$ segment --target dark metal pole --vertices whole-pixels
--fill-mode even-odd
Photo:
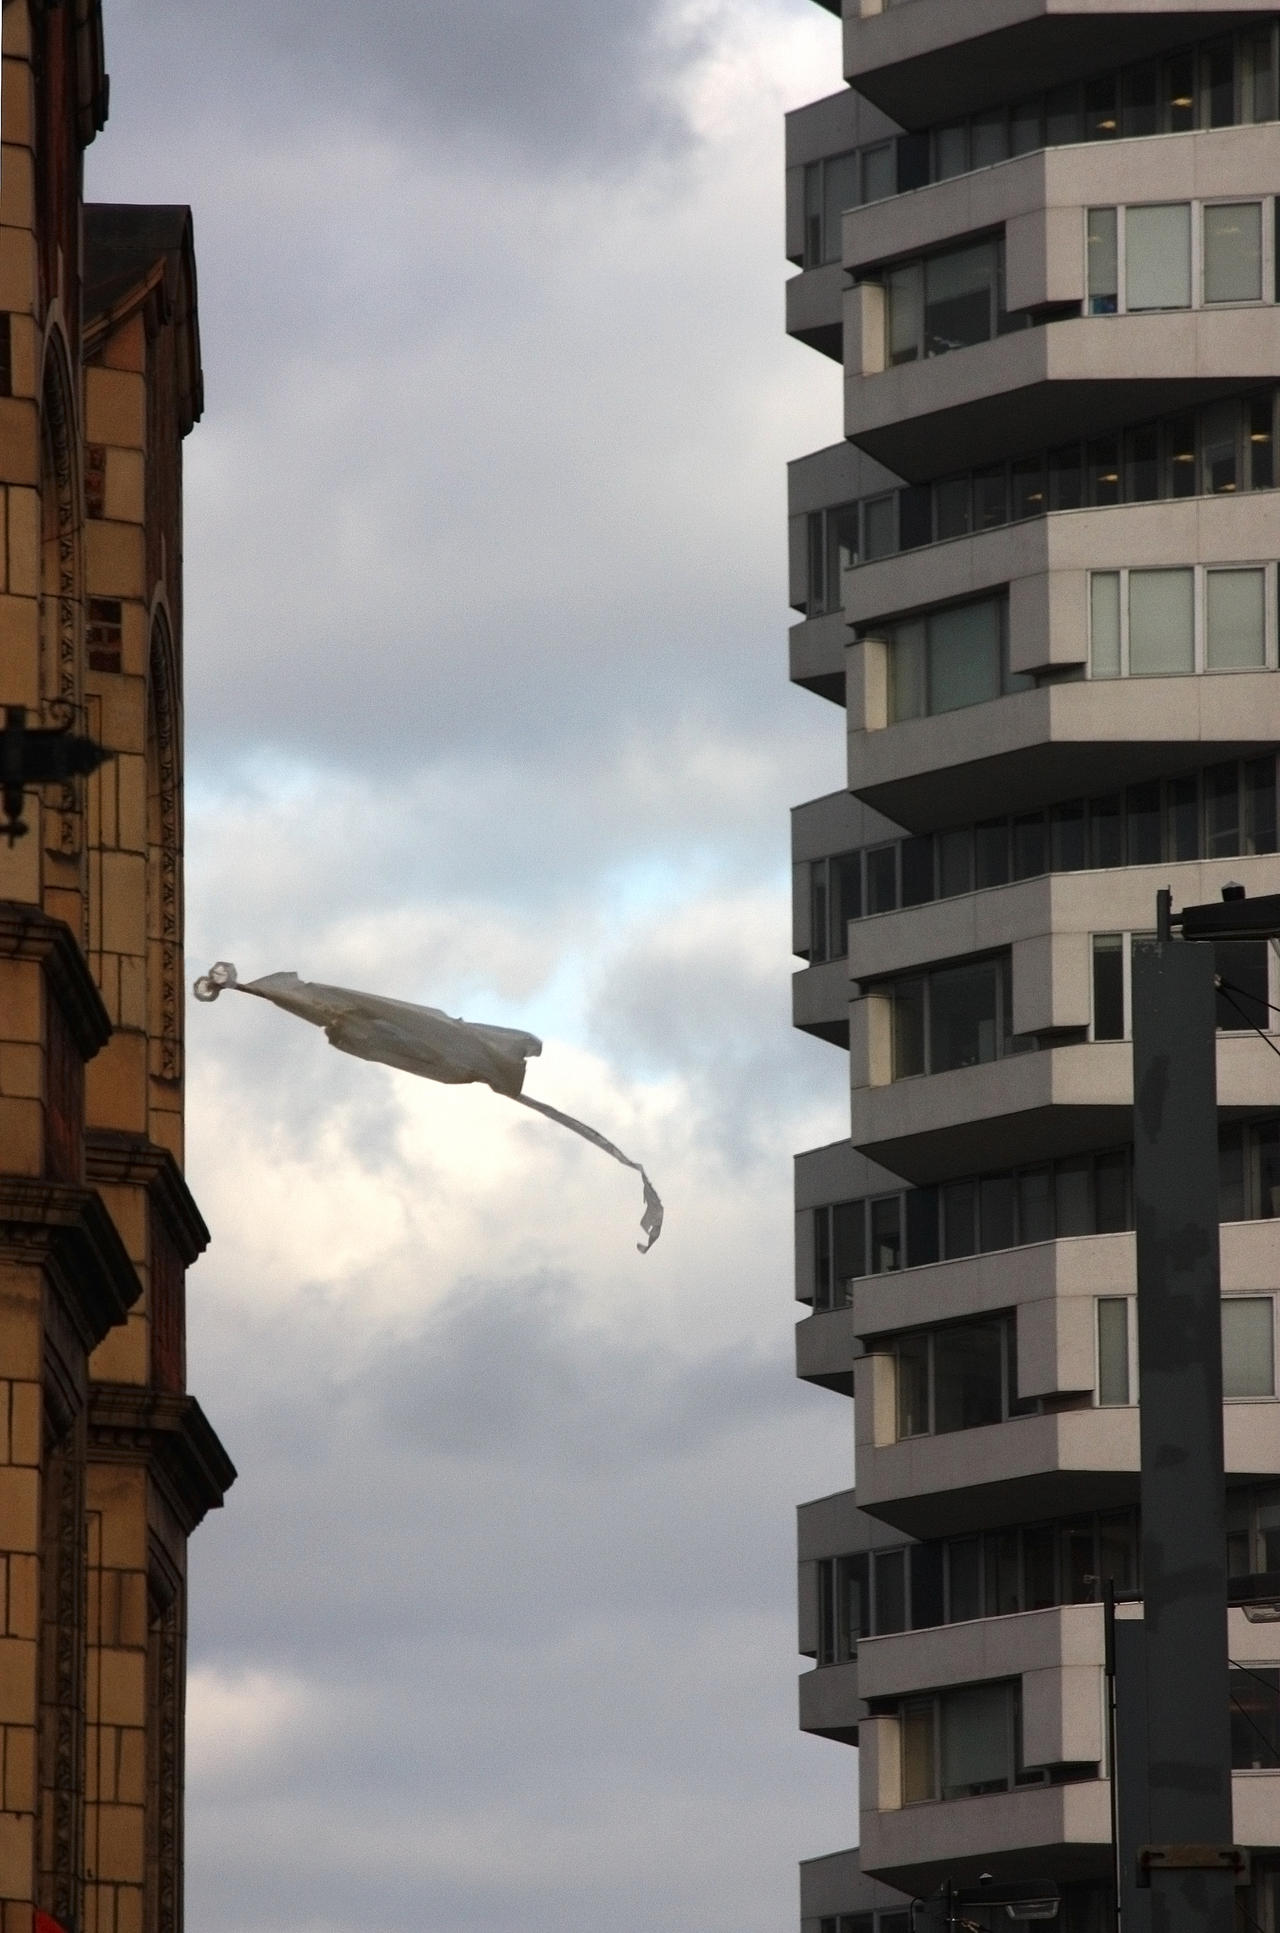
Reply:
[[[1228,1690],[1220,1288],[1219,1284],[1214,959],[1208,945],[1161,941],[1133,949],[1134,1138],[1141,1455],[1141,1485],[1150,1897],[1152,1933],[1232,1933],[1233,1880],[1228,1853],[1233,1838]]]

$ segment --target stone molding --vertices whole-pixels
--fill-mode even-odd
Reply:
[[[43,967],[46,983],[56,999],[83,1059],[92,1059],[108,1041],[112,1030],[110,1017],[74,935],[63,921],[50,917],[32,904],[0,900],[0,958],[36,959]]]
[[[126,1131],[93,1128],[85,1132],[86,1176],[94,1183],[135,1183],[145,1187],[151,1202],[186,1266],[190,1266],[210,1243],[210,1233],[172,1153],[142,1136]]]
[[[91,1460],[142,1464],[162,1488],[185,1534],[190,1535],[210,1509],[220,1508],[237,1473],[218,1436],[194,1397],[157,1391],[141,1385],[94,1382],[89,1396],[89,1452]]]

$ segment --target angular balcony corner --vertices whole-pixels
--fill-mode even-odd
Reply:
[[[840,1663],[816,1667],[798,1675],[799,1728],[803,1731],[847,1744],[857,1745],[859,1724],[867,1711],[859,1697],[857,1660],[853,1659]]]
[[[803,1933],[817,1933],[822,1922],[832,1917],[856,1912],[905,1911],[908,1905],[908,1897],[863,1873],[858,1864],[858,1849],[854,1847],[800,1862],[800,1905]]]
[[[1059,1881],[1104,1877],[1109,1873],[1110,1841],[1109,1788],[1104,1780],[1096,1779],[1067,1784],[1029,1785],[1010,1791],[884,1811],[864,1805],[861,1812],[861,1857],[864,1868],[882,1881],[922,1898],[948,1878],[958,1885],[976,1885],[981,1871],[988,1870],[998,1879],[1032,1878],[1051,1872]]]
[[[803,270],[786,283],[786,330],[791,337],[837,362],[843,361],[843,292],[847,279],[839,262]]]
[[[793,974],[793,1026],[816,1037],[847,1049],[849,1042],[848,1008],[850,996],[848,960],[838,959],[802,968]]]
[[[844,706],[846,695],[846,652],[852,635],[842,611],[803,620],[789,629],[789,674],[791,682],[839,706]]]
[[[1257,756],[1274,748],[1273,728],[1280,699],[1276,671],[1262,670],[1231,674],[1088,680],[1043,685],[959,710],[866,729],[866,711],[849,717],[849,789],[889,819],[914,831],[955,825],[1005,812],[1029,810],[1080,793],[1104,793],[1141,780],[1175,775],[1195,763]]]
[[[922,128],[1080,78],[1098,70],[1100,38],[1105,35],[1106,58],[1117,65],[1153,57],[1193,38],[1201,21],[1226,26],[1267,15],[1265,0],[1162,0],[1158,8],[1134,3],[1107,5],[1104,14],[1071,0],[892,0],[846,0],[844,15],[844,75],[851,86],[906,128]]]
[[[817,1312],[800,1320],[796,1326],[796,1373],[799,1378],[846,1395],[853,1395],[855,1345],[852,1309],[835,1309]]]

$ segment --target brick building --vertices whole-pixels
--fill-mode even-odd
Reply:
[[[72,720],[115,755],[92,779],[26,797],[27,836],[0,850],[0,1905],[2,1932],[169,1933],[181,1926],[186,1538],[234,1480],[233,1467],[185,1383],[184,1273],[208,1238],[183,1176],[181,443],[202,409],[192,225],[186,208],[84,205],[82,153],[106,121],[101,0],[3,0],[0,203],[0,704],[26,706],[31,724]]]

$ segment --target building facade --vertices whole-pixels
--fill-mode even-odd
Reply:
[[[27,724],[87,732],[113,755],[91,779],[26,795],[26,836],[0,847],[0,1923],[4,1933],[175,1933],[182,1923],[183,1721],[187,1537],[235,1477],[222,1445],[186,1387],[184,1277],[208,1236],[183,1178],[181,450],[202,401],[190,212],[182,208],[85,206],[81,158],[106,118],[107,91],[99,0],[3,0],[0,199],[0,705],[25,707]]]
[[[851,1136],[796,1159],[798,1374],[853,1402],[855,1484],[800,1508],[800,1726],[858,1752],[858,1845],[802,1867],[803,1933],[906,1933],[908,1903],[942,1887],[1055,1879],[1064,1933],[1099,1933],[1114,1922],[1101,1594],[1139,1590],[1129,967],[1167,884],[1177,905],[1213,900],[1234,879],[1252,895],[1278,891],[1280,276],[1280,14],[1236,0],[843,0],[843,88],[788,118],[789,331],[844,367],[844,435],[790,466],[791,673],[848,736],[848,788],[795,810],[795,1024],[848,1053]],[[1260,943],[1220,950],[1218,1081],[1226,1455],[1231,1568],[1280,1569],[1280,1422],[1275,1299],[1280,1283],[1280,981],[1273,951]],[[1280,1629],[1230,1614],[1235,1833],[1254,1855],[1240,1925],[1280,1933]]]

